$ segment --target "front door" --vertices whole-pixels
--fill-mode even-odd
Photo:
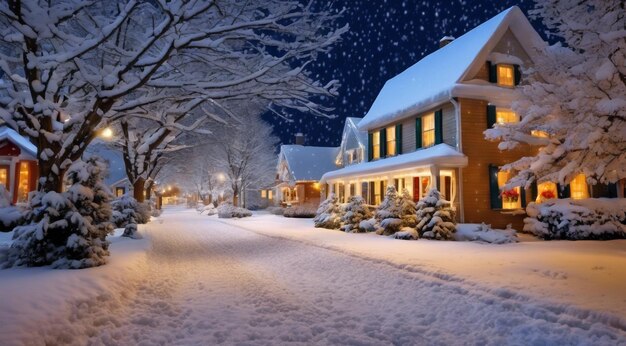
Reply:
[[[413,201],[415,202],[419,201],[421,193],[420,184],[420,177],[413,177]]]

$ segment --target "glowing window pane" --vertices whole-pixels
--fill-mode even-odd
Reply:
[[[396,153],[396,144],[395,131],[395,127],[393,126],[391,127],[386,128],[386,152],[387,156],[394,156]]]
[[[519,122],[519,118],[516,113],[509,109],[497,109],[496,114],[496,119],[497,123],[501,124],[508,123],[514,123]]]
[[[29,180],[30,174],[29,170],[29,166],[27,162],[21,162],[19,167],[18,188],[18,202],[26,202],[28,199],[28,194],[30,191]]]
[[[501,192],[502,204],[502,209],[516,209],[521,208],[521,188],[519,187],[512,188],[514,189],[506,190]],[[509,172],[500,171],[497,176],[498,182],[498,187],[501,189],[506,183],[510,178]]]
[[[588,186],[587,185],[586,178],[584,174],[578,174],[570,183],[570,193],[572,199],[582,199],[589,198]]]
[[[0,168],[0,185],[2,185],[6,188],[8,189],[9,175],[9,169],[7,166],[3,166],[1,167]]]
[[[422,117],[422,147],[429,147],[435,144],[435,120],[434,113],[431,113]]]
[[[498,85],[511,87],[514,86],[514,67],[511,65],[502,64],[498,64],[497,67],[497,77]]]
[[[537,192],[536,203],[540,203],[544,201],[556,198],[558,196],[556,184],[552,182],[543,182],[545,183],[538,184],[537,187]]]
[[[373,143],[372,148],[373,152],[372,155],[373,159],[377,159],[380,158],[380,136],[379,132],[376,132],[372,133],[372,139]]]

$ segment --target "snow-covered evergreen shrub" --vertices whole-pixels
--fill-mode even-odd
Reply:
[[[359,224],[359,229],[364,231],[365,232],[375,232],[377,229],[377,222],[376,220],[373,216],[372,218],[365,220],[361,221]]]
[[[35,193],[31,201],[32,210],[28,213],[31,224],[15,227],[14,239],[8,258],[8,265],[25,265],[32,266],[51,265],[56,268],[83,268],[97,266],[104,264],[109,253],[106,236],[112,229],[110,222],[111,215],[110,200],[112,196],[108,188],[103,181],[106,165],[100,158],[93,157],[83,161],[78,161],[72,164],[66,174],[69,189],[65,193],[49,192],[45,194]]]
[[[144,224],[148,222],[151,214],[150,207],[145,203],[138,203],[136,199],[129,194],[126,194],[114,200],[111,204],[113,209],[112,220],[117,228],[123,228],[130,223],[139,224]]]
[[[530,203],[527,208],[528,217],[524,219],[524,231],[529,232],[543,239],[549,240],[557,239],[580,240],[584,239],[599,240],[626,238],[626,200],[620,199],[600,198],[596,199],[577,200],[565,199],[548,201],[540,204]]]
[[[372,214],[369,209],[364,200],[361,196],[350,196],[348,203],[344,206],[345,213],[341,220],[343,224],[340,228],[345,232],[365,232],[368,230],[360,227],[363,221],[371,218]]]
[[[248,210],[244,208],[234,206],[229,203],[223,203],[217,207],[217,213],[219,218],[238,218],[249,217],[253,214]]]
[[[416,228],[421,238],[427,238],[441,240],[448,240],[453,239],[455,229],[454,216],[454,212],[449,201],[443,199],[436,187],[429,190],[426,196],[417,203],[417,217],[418,223]]]
[[[11,197],[9,193],[6,189],[4,185],[0,185],[0,208],[2,208],[9,207],[11,204]]]
[[[517,232],[509,226],[505,230],[497,229],[492,229],[490,225],[484,223],[480,224],[456,224],[456,231],[454,237],[456,241],[469,241],[485,243],[500,244],[511,243],[518,242]]]
[[[419,239],[419,235],[417,231],[413,228],[409,227],[403,227],[401,230],[391,235],[390,237],[397,239],[408,240],[415,240]]]
[[[13,228],[24,223],[25,221],[25,212],[19,207],[11,205],[11,197],[4,185],[0,185],[0,232],[9,232],[13,230]]]
[[[379,226],[376,232],[377,234],[390,235],[395,233],[400,230],[403,224],[402,215],[402,206],[400,203],[395,186],[391,185],[387,187],[384,199],[376,211],[375,216]]]
[[[334,193],[330,193],[327,199],[321,202],[317,210],[316,215],[314,219],[314,226],[318,228],[337,229],[341,226],[341,219],[343,214],[343,210],[339,204],[336,196]]]
[[[284,208],[276,206],[271,206],[266,209],[270,214],[277,215],[283,215],[284,211]]]
[[[202,215],[207,215],[209,216],[217,214],[217,210],[212,203],[209,203],[209,204],[200,208],[201,209],[200,212]]]
[[[407,189],[403,189],[402,193],[399,197],[399,203],[401,210],[402,227],[407,227],[414,228],[417,224],[416,204],[413,200],[412,196]]]
[[[284,217],[297,218],[314,218],[316,215],[316,207],[313,205],[304,205],[300,206],[294,206],[284,209],[283,213]]]

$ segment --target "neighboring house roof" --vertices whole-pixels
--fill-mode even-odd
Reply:
[[[320,179],[324,173],[336,169],[335,160],[339,148],[335,147],[322,147],[293,145],[282,145],[279,156],[279,167],[281,159],[285,161],[289,170],[290,179],[294,181],[316,181]]]
[[[0,127],[0,140],[4,140],[6,139],[12,142],[19,147],[28,154],[36,158],[37,156],[37,150],[36,146],[29,141],[29,140],[22,136],[14,130],[10,128],[6,127]]]
[[[463,167],[467,166],[468,160],[466,156],[447,144],[440,144],[432,147],[393,157],[350,166],[324,174],[320,181],[325,181],[340,178],[348,177],[356,175],[365,175],[381,173],[397,170],[415,168],[420,166],[436,164],[448,167]]]
[[[368,144],[367,143],[368,139],[368,135],[367,131],[361,131],[358,129],[358,125],[362,118],[351,117],[347,117],[345,121],[340,148],[337,154],[336,162],[343,165],[343,159],[342,155],[347,149],[348,140],[351,133],[353,134],[359,146],[363,148],[365,157],[367,157]]]
[[[360,130],[372,130],[434,107],[454,97],[468,97],[477,93],[474,85],[458,84],[469,76],[473,76],[481,66],[476,63],[484,63],[487,59],[488,55],[509,28],[531,58],[536,57],[545,44],[519,8],[515,6],[504,11],[424,58],[398,75],[386,82],[367,114],[359,124]],[[483,88],[492,88],[496,91],[496,86],[479,85]]]

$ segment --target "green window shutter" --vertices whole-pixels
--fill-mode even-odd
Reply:
[[[514,80],[515,85],[519,85],[521,81],[521,73],[520,66],[518,65],[514,65]]]
[[[490,195],[490,203],[491,209],[502,209],[502,200],[500,194],[500,188],[499,190],[497,175],[499,170],[497,166],[493,165],[489,165],[489,173]]]
[[[419,117],[417,119],[416,117],[415,128],[416,148],[416,149],[420,149],[422,146],[422,119],[423,118]]]
[[[568,184],[563,187],[562,185],[558,184],[557,183],[557,188],[558,198],[561,199],[570,198],[571,194],[570,189],[570,185]]]
[[[609,183],[607,186],[608,192],[607,197],[610,198],[618,198],[618,193],[617,184],[615,183]]]
[[[496,106],[494,105],[487,105],[487,127],[488,129],[493,127],[493,126],[496,122]]]
[[[520,189],[520,195],[521,203],[521,207],[524,208],[527,206],[526,193],[524,186],[521,186]]]
[[[489,82],[492,83],[497,83],[497,64],[493,64],[489,61],[488,60],[487,65],[489,72]]]
[[[441,109],[436,111],[434,115],[435,119],[435,144],[439,144],[443,143],[443,127],[442,123],[443,113]]]
[[[534,181],[531,185],[530,189],[531,191],[531,198],[530,202],[535,202],[538,196],[538,186],[536,181]]]
[[[373,159],[373,135],[372,133],[368,133],[368,161],[372,161]]]
[[[397,124],[395,128],[396,142],[396,155],[398,155],[402,154],[402,124]]]
[[[384,128],[379,131],[380,144],[379,149],[380,147],[380,158],[382,158],[386,157],[386,129]]]

